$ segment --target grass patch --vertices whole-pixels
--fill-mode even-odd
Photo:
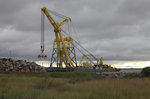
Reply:
[[[98,79],[94,74],[83,72],[85,73],[77,72],[68,72],[64,74],[65,73],[56,72],[58,73],[42,74],[6,74],[0,75],[0,99],[149,99],[150,95],[149,93],[150,85],[150,78],[135,78],[131,79],[127,78],[119,79]],[[95,77],[96,78],[91,78],[91,77]]]
[[[95,79],[96,75],[96,74],[92,72],[80,72],[74,71],[76,72],[52,72],[50,75],[50,77],[57,78],[81,78],[90,77],[94,77]]]
[[[98,75],[92,72],[81,72],[76,71],[72,72],[55,72],[45,73],[41,74],[43,73],[39,74],[41,73],[37,74],[33,73],[27,74],[20,74],[16,73],[8,74],[1,74],[0,77],[4,77],[2,76],[9,77],[23,77],[21,78],[26,77],[31,77],[46,78],[63,78],[72,79],[70,80],[74,82],[79,81],[88,80],[97,79],[98,77]]]

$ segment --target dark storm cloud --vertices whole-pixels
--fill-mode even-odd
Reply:
[[[150,33],[149,35],[150,29],[150,10],[149,12],[150,6],[150,1],[146,0],[86,0],[29,0],[31,1],[23,0],[0,0],[0,32],[1,30],[0,37],[0,55],[3,57],[8,57],[11,50],[14,56],[19,57],[30,59],[37,59],[35,58],[40,52],[40,35],[41,13],[40,8],[44,6],[50,9],[58,12],[72,18],[72,21],[77,30],[77,36],[74,34],[72,34],[75,39],[81,43],[84,47],[97,56],[102,56],[108,60],[148,60],[150,52],[149,53],[150,46],[148,43],[150,40]],[[50,59],[52,47],[52,43],[54,39],[54,34],[52,28],[46,18],[46,25],[45,29],[46,35],[46,43],[45,41],[46,49],[46,54],[48,54]]]

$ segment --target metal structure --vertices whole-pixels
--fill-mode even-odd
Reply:
[[[64,38],[64,42],[68,53],[69,57],[73,63],[73,65],[74,63],[77,68],[77,63],[75,49],[74,44],[72,38],[68,36],[69,37]],[[56,62],[56,64],[58,68],[63,68],[60,66],[63,66],[59,63],[60,61],[60,60],[58,56],[58,54],[59,56],[58,51],[57,45],[56,38],[53,43],[53,49],[52,54],[50,67],[52,67],[55,62]],[[62,59],[65,60],[64,62],[66,66],[66,67],[70,68],[70,65],[66,57],[65,56],[63,57],[62,55]],[[63,50],[62,52],[63,48],[64,47],[59,48],[61,49],[61,56],[63,52]],[[59,40],[61,46],[62,46],[62,42]]]
[[[87,67],[89,64],[89,62],[92,56],[92,54],[83,54],[83,55],[80,61],[79,66],[83,66]],[[88,58],[87,59],[87,61],[85,62],[83,62],[84,57]]]
[[[39,55],[39,57],[46,58],[47,56],[43,53],[44,51],[44,13],[51,24],[53,26],[55,35],[55,39],[53,43],[53,47],[51,61],[50,67],[54,67],[53,66],[55,62],[58,69],[56,70],[58,70],[63,68],[63,64],[64,64],[66,68],[70,68],[77,67],[77,62],[76,57],[75,48],[79,50],[79,52],[83,55],[79,64],[79,66],[87,67],[89,66],[102,67],[107,70],[109,70],[113,69],[112,67],[105,64],[103,64],[103,59],[101,56],[100,60],[97,58],[87,50],[79,44],[79,43],[69,36],[64,36],[62,33],[63,30],[63,33],[65,33],[63,29],[62,28],[62,26],[68,22],[71,22],[71,18],[67,17],[62,15],[49,10],[45,7],[43,7],[42,9],[41,7],[41,12],[42,16],[41,21],[42,21],[41,26],[41,51],[42,55]],[[59,22],[58,22],[53,18],[51,14],[56,14],[54,15],[59,16],[64,19],[63,21]],[[81,50],[74,45],[74,42],[81,48],[89,54],[84,54]],[[86,62],[84,59],[85,57],[87,60]],[[92,60],[93,59],[95,60]],[[92,63],[89,63],[90,62]],[[95,62],[97,63],[94,63]]]
[[[61,22],[60,23],[56,22],[52,16],[46,8],[47,7],[43,7],[42,9],[41,7],[42,14],[42,18],[44,13],[47,17],[49,21],[52,25],[54,28],[55,36],[55,40],[53,44],[53,49],[51,63],[52,61],[51,67],[54,61],[57,61],[57,66],[59,67],[63,67],[63,63],[64,63],[66,67],[75,67],[73,66],[78,64],[76,62],[74,46],[72,47],[66,45],[66,43],[69,44],[69,42],[73,42],[74,41],[70,38],[72,37],[69,37],[63,38],[61,27],[66,23],[69,21],[71,21],[71,18],[65,17],[65,19]],[[44,49],[44,42],[41,46],[41,50],[43,53]],[[43,22],[41,30],[42,28],[43,30],[43,31],[42,31],[44,35],[44,21]],[[71,53],[72,53],[75,55],[72,57],[70,57]],[[43,19],[44,19],[43,17],[42,21]],[[74,63],[73,61],[74,60]]]

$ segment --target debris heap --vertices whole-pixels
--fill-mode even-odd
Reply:
[[[43,67],[42,67],[34,62],[29,62],[25,60],[15,60],[8,58],[0,58],[0,71],[7,71],[22,72],[46,72],[46,69]]]

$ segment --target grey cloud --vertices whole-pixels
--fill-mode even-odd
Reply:
[[[84,47],[97,56],[103,56],[107,60],[148,60],[150,52],[149,53],[150,46],[148,45],[150,34],[149,36],[150,28],[149,30],[150,22],[150,10],[149,12],[150,6],[150,1],[146,0],[111,0],[113,1],[107,0],[41,0],[43,1],[37,0],[32,0],[28,1],[22,0],[0,0],[0,32],[1,30],[0,37],[0,55],[4,57],[9,56],[9,51],[11,50],[15,57],[21,57],[36,60],[36,56],[40,53],[40,35],[41,13],[40,9],[43,5],[50,9],[58,12],[72,18],[72,21],[77,30],[78,37],[74,34],[72,34],[75,39],[81,43]],[[45,36],[46,34],[45,43],[46,49],[45,53],[51,58],[52,44],[55,36],[53,32],[53,29],[47,19],[45,21]],[[79,59],[82,55],[77,54]]]

